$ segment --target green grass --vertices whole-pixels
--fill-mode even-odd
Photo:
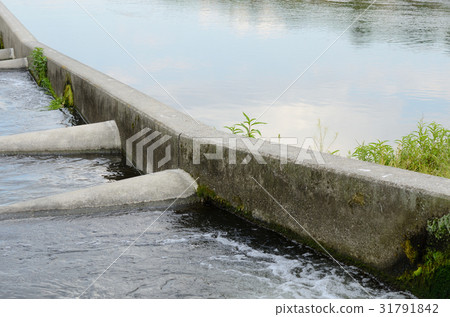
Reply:
[[[404,282],[413,292],[421,297],[430,298],[450,298],[450,213],[440,218],[428,220],[427,226],[426,247],[424,254],[415,268],[405,271],[398,279]]]
[[[52,100],[47,108],[49,110],[58,110],[64,107],[64,102],[63,98],[58,97],[58,98]]]
[[[388,140],[374,142],[367,144],[363,143],[357,146],[351,156],[361,160],[423,173],[443,177],[450,178],[450,130],[435,122],[427,124],[421,120],[418,124],[416,130],[396,141],[397,146],[395,148],[387,144]]]
[[[36,80],[37,84],[45,89],[47,94],[52,96],[54,98],[47,107],[48,110],[58,110],[64,107],[73,108],[73,94],[70,82],[66,84],[63,95],[62,97],[58,97],[53,88],[47,75],[47,57],[44,55],[43,48],[36,47],[32,52],[30,57],[32,61],[30,68],[32,74]]]
[[[47,90],[47,93],[55,98],[57,97],[47,76],[47,57],[43,53],[43,48],[37,47],[31,52],[31,57],[32,63],[30,69],[36,80],[37,84]]]

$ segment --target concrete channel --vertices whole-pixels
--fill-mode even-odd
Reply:
[[[348,259],[388,275],[396,276],[411,266],[405,246],[410,240],[419,251],[425,246],[413,243],[424,233],[428,220],[450,213],[450,180],[446,179],[316,152],[309,149],[283,145],[263,140],[253,140],[234,136],[197,122],[187,115],[169,107],[148,96],[37,41],[0,1],[0,34],[5,47],[12,47],[17,58],[27,58],[35,47],[42,47],[48,59],[48,76],[56,92],[61,96],[68,84],[72,88],[75,107],[90,124],[114,120],[117,125],[121,141],[121,149],[129,161],[140,166],[141,170],[151,172],[173,169],[182,169],[199,181],[197,191],[200,196],[237,213],[244,217],[311,245],[318,243],[333,254],[343,259]]]

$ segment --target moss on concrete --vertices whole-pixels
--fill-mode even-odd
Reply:
[[[403,243],[402,247],[404,252],[406,256],[410,262],[412,264],[416,262],[418,254],[418,252],[412,245],[410,240],[408,239]]]
[[[71,84],[67,83],[65,87],[63,93],[64,106],[72,108],[74,107],[74,100],[72,88]]]
[[[348,201],[348,205],[351,206],[351,207],[356,205],[363,206],[365,205],[365,196],[361,193],[355,193],[352,198]]]
[[[399,277],[399,280],[405,284],[413,293],[420,297],[427,298],[450,298],[450,252],[446,252],[436,251],[429,249],[427,253],[423,258],[422,263],[419,263],[416,269],[409,270]]]
[[[3,35],[0,31],[0,49],[4,49],[5,48],[4,45],[3,39]]]
[[[417,259],[417,265],[412,269],[405,271],[398,279],[403,283],[415,294],[420,297],[429,298],[450,298],[450,224],[450,213],[440,218],[428,221],[425,253],[422,257],[418,259],[416,250],[411,246],[406,245],[409,240],[406,240],[404,250],[409,259],[414,258],[413,263]]]

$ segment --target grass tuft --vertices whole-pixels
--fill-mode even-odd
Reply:
[[[443,177],[450,178],[450,130],[435,122],[427,124],[420,120],[416,130],[396,141],[397,145],[395,149],[391,146],[387,144],[388,140],[374,142],[367,144],[363,143],[357,146],[351,156],[361,160],[423,173]]]
[[[58,110],[64,107],[64,102],[63,98],[58,97],[58,98],[52,100],[47,108],[49,110]]]

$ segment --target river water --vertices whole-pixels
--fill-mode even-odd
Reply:
[[[32,157],[31,156],[0,156],[0,204],[7,204],[78,189],[137,175],[136,171],[126,167],[121,157],[116,155],[98,156],[91,155],[77,156],[42,156]],[[25,71],[18,71],[8,72],[2,71],[0,75],[0,135],[6,135],[66,127],[71,126],[76,120],[68,110],[50,111],[46,109],[51,99],[43,90],[37,87],[30,74]]]
[[[195,207],[183,210],[165,212],[145,209],[113,212],[13,220],[0,221],[0,256],[1,298],[71,298],[79,296],[93,298],[371,298],[408,298],[412,295],[391,290],[367,274],[354,268],[345,266],[346,271],[356,278],[357,283],[341,268],[332,261],[310,249],[289,241],[274,233],[257,227],[228,213],[210,208]],[[85,292],[86,288],[159,216],[161,216],[131,248],[90,288]]]
[[[264,137],[297,137],[300,145],[305,137],[318,137],[317,121],[328,128],[328,136],[324,142],[324,149],[328,148],[335,133],[339,135],[330,150],[338,149],[343,156],[361,141],[394,140],[412,131],[421,118],[428,122],[434,120],[450,127],[450,2],[446,0],[290,0],[180,0],[76,0],[3,0],[6,4],[39,40],[62,52],[110,75],[182,111],[186,111],[196,119],[219,129],[243,120],[242,111],[269,123],[261,128]],[[128,55],[117,43],[126,48]]]

